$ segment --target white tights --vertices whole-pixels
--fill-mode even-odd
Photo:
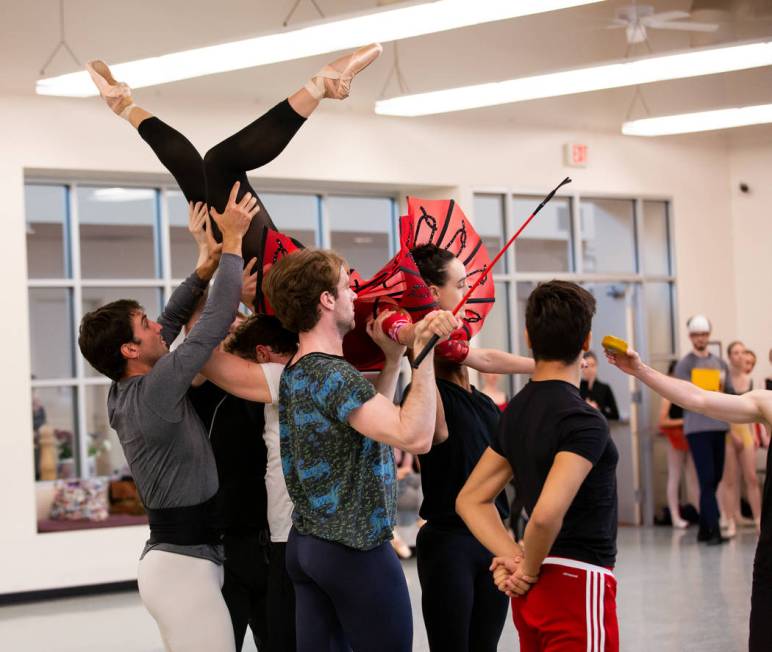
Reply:
[[[235,645],[233,629],[229,613],[221,592],[224,576],[223,567],[204,559],[151,549],[139,563],[138,580],[140,596],[145,606],[157,623],[167,652],[234,652]]]

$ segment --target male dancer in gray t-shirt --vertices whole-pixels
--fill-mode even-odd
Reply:
[[[692,411],[684,410],[684,431],[694,460],[700,487],[700,525],[697,540],[712,545],[726,542],[719,529],[719,513],[716,492],[723,473],[726,434],[730,428],[728,423]],[[702,388],[731,394],[735,393],[727,364],[721,359],[711,354],[707,347],[711,329],[710,321],[702,315],[694,315],[686,324],[694,349],[681,359],[675,367],[674,375],[678,378],[688,381]]]
[[[241,289],[242,239],[257,209],[255,197],[248,193],[237,203],[238,182],[222,215],[212,209],[212,215],[223,234],[222,247],[212,244],[208,259],[176,289],[157,322],[150,321],[138,302],[127,300],[115,301],[83,316],[78,339],[82,354],[96,369],[113,380],[108,397],[108,411],[149,517],[151,536],[142,553],[138,571],[139,592],[144,604],[157,622],[167,651],[232,651],[235,646],[230,618],[222,596],[222,549],[211,519],[214,497],[219,487],[216,466],[205,428],[186,395],[192,381],[227,333],[237,311]],[[168,348],[190,317],[219,263],[219,273],[201,317],[185,341],[171,353]]]

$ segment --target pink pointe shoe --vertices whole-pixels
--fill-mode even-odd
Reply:
[[[100,60],[93,60],[86,63],[86,68],[97,88],[101,96],[106,102],[109,108],[118,115],[123,118],[128,120],[128,114],[134,106],[131,95],[131,90],[127,84],[116,82],[111,73],[107,64]]]
[[[349,95],[352,78],[373,62],[383,51],[382,44],[375,43],[362,47],[350,54],[340,58],[322,68],[305,86],[308,91],[315,99],[319,100],[323,98],[344,99]]]

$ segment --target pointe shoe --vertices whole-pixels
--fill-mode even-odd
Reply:
[[[311,95],[318,100],[325,98],[344,99],[349,95],[351,82],[354,76],[363,70],[375,60],[383,52],[383,48],[378,42],[363,47],[323,67],[305,86]]]
[[[687,529],[689,526],[689,522],[683,519],[679,518],[672,521],[672,527],[676,529]]]
[[[107,64],[100,60],[93,60],[86,63],[86,68],[99,91],[100,95],[106,102],[109,108],[119,116],[128,119],[128,115],[131,109],[135,106],[132,100],[131,94],[131,90],[127,84],[116,82],[111,73]]]
[[[727,538],[731,538],[735,537],[737,533],[736,524],[733,519],[728,519],[725,526],[719,529],[724,531],[722,532],[723,536]]]

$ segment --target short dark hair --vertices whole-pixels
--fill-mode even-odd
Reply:
[[[298,338],[297,334],[285,329],[276,317],[264,314],[254,314],[238,327],[225,346],[225,351],[253,361],[256,361],[255,348],[259,345],[269,346],[275,353],[292,355],[297,351],[298,343]]]
[[[583,355],[583,358],[588,359],[586,358],[591,358],[597,362],[598,358],[595,352],[591,350],[587,350]]]
[[[295,251],[277,261],[269,270],[263,284],[263,289],[273,310],[283,326],[293,332],[297,333],[310,331],[319,321],[321,314],[319,307],[321,293],[326,291],[337,297],[337,285],[339,281],[341,267],[347,267],[345,260],[334,251],[308,248]]]
[[[539,284],[529,296],[526,308],[526,325],[534,357],[537,361],[541,360],[560,361],[568,365],[576,360],[591,329],[592,318],[596,309],[596,300],[587,290],[572,282],[554,280],[549,282]]]
[[[84,315],[80,324],[78,342],[80,350],[85,359],[99,372],[116,382],[122,378],[126,370],[127,361],[121,352],[121,346],[126,343],[135,341],[131,321],[131,315],[144,310],[137,301],[124,299],[112,302]]]
[[[447,281],[447,268],[450,262],[455,258],[454,253],[430,243],[415,247],[409,251],[414,260],[421,276],[427,284],[434,285],[440,287],[444,285]]]

